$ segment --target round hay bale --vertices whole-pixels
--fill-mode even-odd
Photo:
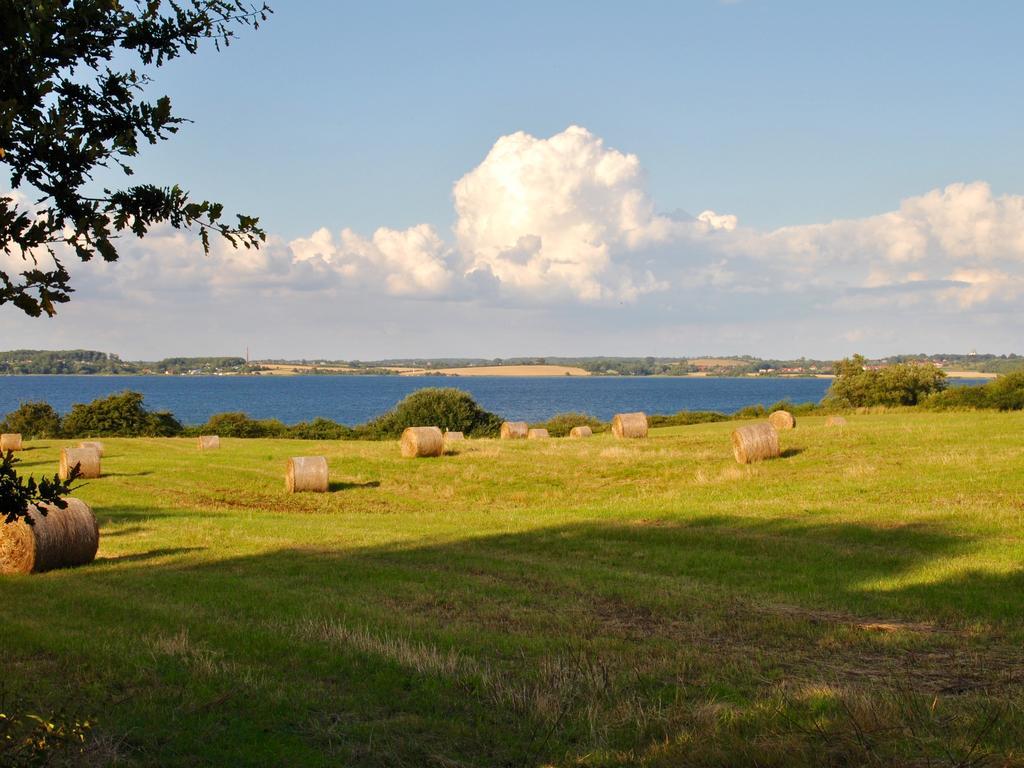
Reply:
[[[780,457],[780,450],[778,432],[770,423],[765,422],[737,428],[732,433],[733,453],[738,463],[745,464],[766,459]]]
[[[844,417],[838,416],[830,416],[826,419],[825,426],[828,427],[844,427],[847,425],[847,421]]]
[[[67,480],[70,476],[72,469],[77,465],[79,469],[78,479],[93,479],[101,477],[101,465],[99,453],[93,448],[64,448],[61,452],[59,475],[62,480]]]
[[[779,410],[771,413],[768,418],[769,423],[779,431],[783,430],[794,429],[796,426],[796,419],[790,412],[783,410]]]
[[[400,442],[401,454],[405,458],[418,457],[434,457],[442,455],[444,448],[444,437],[439,427],[408,427],[403,431]]]
[[[648,421],[645,413],[641,412],[617,414],[613,417],[612,425],[612,432],[616,438],[646,438],[648,434]]]
[[[548,439],[550,436],[547,429],[543,428],[532,428],[528,430],[527,439],[535,440],[536,439]]]
[[[512,439],[526,439],[528,432],[528,424],[525,422],[509,422],[507,421],[502,424],[499,437],[503,440]]]
[[[48,514],[43,515],[33,507],[28,510],[34,522],[30,525],[22,519],[12,524],[0,523],[0,574],[27,574],[86,564],[94,560],[99,544],[99,533],[96,519],[90,507],[79,499],[67,496],[65,510],[50,504],[43,505]]]
[[[79,443],[79,448],[94,448],[102,459],[104,452],[104,447],[102,442],[96,441],[84,441]]]
[[[465,437],[462,431],[446,431],[443,436],[444,450],[447,452],[453,451],[456,443],[464,442]]]
[[[321,455],[311,457],[293,457],[288,459],[286,471],[286,488],[289,493],[308,492],[327,492],[329,487],[327,459]]]
[[[579,426],[571,428],[569,435],[572,438],[587,438],[592,436],[593,434],[591,427],[587,426]]]
[[[4,452],[11,451],[19,451],[23,450],[22,434],[18,433],[4,433],[0,435],[0,451]]]
[[[201,451],[219,449],[220,445],[219,436],[214,435],[212,436],[200,436],[198,439],[198,449]]]

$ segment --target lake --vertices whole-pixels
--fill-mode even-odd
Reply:
[[[769,405],[785,398],[793,402],[818,402],[825,394],[832,380],[800,378],[496,377],[300,376],[288,377],[171,376],[0,376],[0,415],[13,410],[24,400],[45,400],[65,414],[73,405],[128,389],[143,393],[147,409],[170,411],[185,424],[203,424],[214,412],[243,411],[255,418],[277,418],[288,424],[323,417],[351,425],[362,423],[388,410],[406,395],[423,387],[454,387],[470,393],[482,407],[513,420],[542,421],[560,412],[581,411],[607,421],[617,412],[644,411],[650,414],[669,414],[684,410],[712,410],[730,413],[750,404]],[[978,382],[953,380],[953,384]]]

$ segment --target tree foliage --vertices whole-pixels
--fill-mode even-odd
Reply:
[[[213,415],[199,431],[203,434],[219,435],[225,437],[254,438],[266,438],[283,437],[287,436],[288,426],[276,419],[259,420],[250,418],[245,412],[226,412]]]
[[[43,401],[21,403],[18,409],[7,414],[0,424],[0,432],[9,433],[20,433],[25,440],[42,439],[50,439],[60,437],[62,433],[61,418],[57,411],[48,403]]]
[[[449,431],[461,431],[468,437],[481,437],[496,436],[503,421],[500,417],[481,408],[468,393],[453,388],[425,388],[414,392],[401,401],[390,411],[356,429],[357,436],[385,439],[398,437],[407,426],[436,426]]]
[[[63,433],[69,437],[96,437],[111,436],[134,437],[140,436],[157,437],[175,436],[181,434],[183,427],[172,414],[165,412],[150,412],[145,409],[143,395],[137,392],[126,391],[103,398],[99,398],[87,404],[75,404],[63,422]]]
[[[67,480],[63,481],[56,475],[51,478],[43,478],[37,482],[33,477],[23,478],[16,473],[14,466],[19,461],[11,450],[0,456],[0,520],[4,524],[10,524],[23,517],[29,524],[35,523],[29,508],[34,508],[39,514],[46,515],[43,504],[52,504],[60,509],[66,508],[67,504],[61,497],[69,493],[71,484],[78,477],[78,467],[73,468]]]
[[[835,364],[836,376],[826,398],[827,404],[844,407],[889,406],[911,406],[923,402],[927,397],[946,389],[946,373],[930,364],[904,363],[878,368],[871,368],[866,365],[866,359],[859,354],[852,358],[843,360]]]
[[[96,169],[114,167],[131,176],[130,163],[143,143],[155,144],[171,137],[185,120],[174,113],[167,95],[150,102],[142,96],[152,80],[146,72],[184,54],[195,54],[203,40],[212,40],[217,48],[229,45],[239,26],[257,28],[271,10],[240,0],[137,0],[133,3],[116,0],[0,0],[0,162],[9,173],[10,188],[25,193],[0,197],[0,250],[25,261],[27,268],[18,275],[0,271],[0,305],[10,303],[31,316],[55,313],[57,304],[67,301],[72,290],[65,260],[71,255],[85,262],[97,257],[110,262],[118,259],[117,237],[128,232],[142,238],[154,225],[166,223],[175,228],[197,228],[205,250],[209,251],[211,231],[236,246],[257,247],[266,238],[255,217],[238,215],[234,224],[224,220],[222,203],[194,200],[180,185],[138,185],[93,192],[91,183]]]
[[[546,429],[551,437],[567,437],[575,426],[589,426],[595,434],[610,429],[610,424],[603,422],[589,414],[577,412],[558,413],[547,421],[534,424],[530,426]]]
[[[1024,372],[1017,372],[1003,376],[983,385],[965,386],[948,389],[929,398],[925,403],[927,407],[938,410],[961,409],[994,409],[1003,411],[1024,410]]]

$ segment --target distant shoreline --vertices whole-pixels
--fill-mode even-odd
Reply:
[[[507,366],[476,366],[441,369],[398,367],[386,368],[399,377],[448,378],[498,377],[549,378],[654,378],[675,379],[688,378],[713,379],[833,379],[835,374],[801,374],[797,373],[728,375],[711,372],[690,372],[682,374],[594,374],[581,368],[569,366],[511,365]],[[306,365],[289,366],[277,363],[275,370],[249,373],[203,373],[199,374],[129,373],[118,374],[100,373],[34,374],[12,373],[0,374],[0,379],[11,377],[69,377],[84,376],[101,378],[131,379],[145,376],[152,377],[201,378],[269,378],[318,376],[345,376],[358,377],[390,374],[376,374],[356,373],[360,369],[318,368],[320,374],[302,373],[315,367]],[[944,371],[949,379],[990,380],[999,377],[996,373],[973,371]]]

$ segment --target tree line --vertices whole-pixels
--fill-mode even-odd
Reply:
[[[87,437],[172,437],[214,434],[226,437],[326,440],[349,439],[395,439],[409,426],[434,425],[472,437],[494,437],[504,419],[481,408],[469,394],[457,389],[431,387],[410,394],[389,411],[361,425],[349,426],[323,417],[288,425],[277,419],[255,419],[243,412],[214,413],[204,424],[185,426],[171,412],[147,410],[142,393],[127,391],[73,406],[69,414],[62,416],[47,402],[25,402],[0,421],[0,431],[21,433],[26,440]],[[1010,374],[983,385],[950,388],[945,373],[931,365],[904,363],[878,369],[870,367],[860,355],[838,362],[836,377],[822,403],[795,403],[783,401],[769,405],[752,405],[733,413],[681,411],[670,415],[650,415],[650,426],[681,425],[738,419],[761,418],[778,409],[806,415],[866,407],[921,407],[935,410],[966,409],[1024,410],[1024,371]],[[531,425],[547,428],[552,436],[566,435],[573,426],[586,424],[599,432],[608,428],[608,424],[586,413],[568,413]]]

